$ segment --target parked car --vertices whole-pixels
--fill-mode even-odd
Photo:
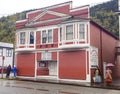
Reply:
[[[0,66],[0,73],[2,73],[2,67],[3,69],[3,73],[5,73],[7,69],[7,67],[5,65],[4,67]]]

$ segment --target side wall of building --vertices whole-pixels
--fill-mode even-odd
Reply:
[[[114,53],[115,49],[115,46],[116,40],[113,36],[108,33],[109,32],[104,31],[104,29],[98,27],[98,26],[91,24],[90,27],[90,45],[93,46],[97,47],[98,49],[98,53],[99,57],[98,55],[99,59],[99,69],[100,67],[102,74],[103,72],[103,67],[104,63],[103,65],[104,62],[110,63],[114,63],[115,62],[114,59],[115,55],[114,57],[115,51]]]

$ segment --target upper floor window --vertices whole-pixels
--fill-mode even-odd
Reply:
[[[20,44],[25,44],[25,32],[20,32]]]
[[[73,38],[73,25],[67,25],[66,28],[66,40],[72,40]]]
[[[30,44],[34,44],[34,32],[30,32]]]
[[[79,39],[81,40],[85,39],[85,24],[79,24]]]
[[[0,48],[0,56],[4,55],[3,54],[3,50],[4,49]]]
[[[60,33],[59,31],[60,36],[59,40],[62,41],[62,27],[60,27]]]
[[[12,55],[12,50],[10,49],[6,49],[6,55],[7,57],[11,57]]]
[[[42,33],[42,43],[51,43],[53,40],[52,29],[48,29],[50,30],[43,30]]]

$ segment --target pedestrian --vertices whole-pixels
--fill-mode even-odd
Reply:
[[[101,83],[102,81],[100,69],[97,67],[94,73],[94,75],[93,79],[95,83]]]
[[[15,65],[13,67],[13,77],[16,78],[17,69]]]
[[[108,83],[111,83],[112,81],[112,74],[111,76],[112,72],[109,67],[107,67],[105,80],[107,84]]]
[[[6,72],[6,78],[9,78],[11,70],[11,65],[8,65]]]

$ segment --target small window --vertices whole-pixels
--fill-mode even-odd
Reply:
[[[43,52],[42,55],[41,59],[44,60],[51,60],[52,56],[51,57],[51,52]]]
[[[73,25],[67,25],[66,28],[66,40],[72,40],[73,38]]]
[[[30,44],[34,44],[34,32],[30,32]]]
[[[12,50],[10,49],[6,49],[6,55],[7,57],[11,57],[12,55]]]
[[[47,41],[47,37],[46,30],[43,30],[42,33],[42,43],[46,43]]]
[[[80,41],[81,39],[85,39],[85,24],[79,24],[79,37]]]
[[[47,63],[45,62],[39,62],[39,66],[40,68],[44,68],[47,67]]]
[[[51,43],[53,38],[52,37],[52,30],[50,30],[52,29],[48,30],[48,43]]]
[[[25,44],[25,32],[21,32],[20,35],[20,44]]]
[[[61,42],[62,40],[62,27],[60,27],[60,38],[59,38]]]
[[[4,55],[3,54],[3,50],[4,49],[0,48],[0,56]]]

